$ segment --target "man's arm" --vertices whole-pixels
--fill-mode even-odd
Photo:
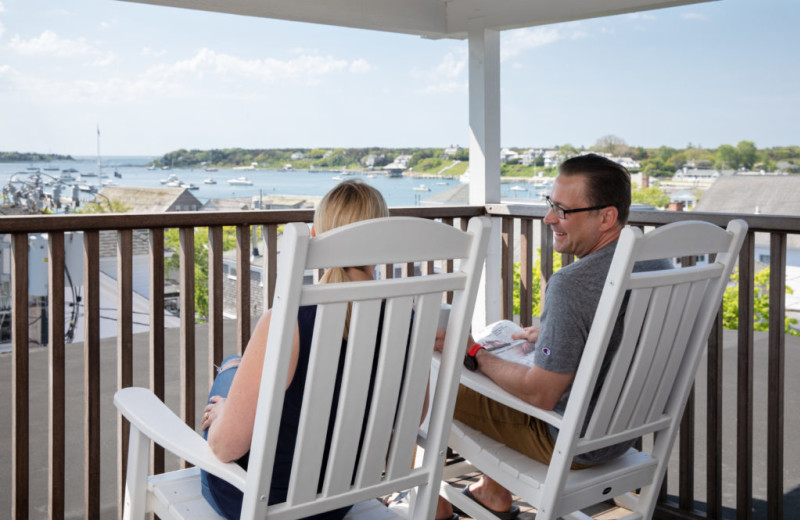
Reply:
[[[475,355],[479,370],[505,390],[530,404],[546,410],[552,410],[560,400],[575,377],[575,373],[567,374],[562,374],[544,369],[535,365],[530,367],[516,363],[504,360],[481,348]]]

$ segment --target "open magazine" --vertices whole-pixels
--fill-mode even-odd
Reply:
[[[473,334],[473,339],[495,355],[509,361],[529,366],[533,365],[534,344],[530,343],[525,340],[515,340],[511,339],[512,334],[524,331],[520,326],[513,322],[508,320],[502,320],[490,324],[485,328],[478,332]]]

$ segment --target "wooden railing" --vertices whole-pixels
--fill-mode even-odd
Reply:
[[[14,518],[44,517],[59,519],[69,516],[64,505],[76,492],[76,480],[82,483],[81,517],[116,517],[121,495],[127,449],[127,425],[118,417],[116,429],[116,461],[101,457],[101,408],[110,406],[109,397],[101,392],[101,355],[99,286],[99,232],[110,229],[117,232],[118,329],[116,339],[116,389],[133,385],[135,373],[132,297],[132,239],[135,230],[146,230],[149,238],[150,303],[147,383],[161,399],[177,399],[177,409],[188,425],[197,426],[196,413],[206,399],[197,392],[213,379],[214,366],[220,364],[227,338],[223,333],[222,297],[223,227],[235,226],[237,239],[237,314],[234,350],[241,354],[250,336],[250,278],[251,226],[261,226],[267,249],[264,284],[265,302],[271,301],[275,283],[278,226],[290,221],[310,222],[313,213],[308,210],[172,213],[163,214],[0,217],[0,234],[11,235],[13,332],[10,376],[11,422],[9,467],[0,470],[10,475],[10,489],[0,490],[0,506]],[[767,483],[768,518],[783,518],[783,423],[785,338],[783,331],[786,235],[800,233],[800,218],[642,211],[631,214],[631,225],[656,226],[683,219],[702,219],[723,226],[732,218],[744,218],[751,228],[740,257],[737,405],[736,516],[748,519],[753,506],[753,324],[754,232],[767,232],[771,237],[769,396]],[[682,425],[677,490],[665,488],[657,513],[660,518],[722,518],[723,511],[722,490],[727,478],[722,472],[722,323],[720,317],[708,343],[707,410],[696,412],[692,398]],[[486,284],[500,284],[503,317],[513,317],[513,264],[520,262],[520,321],[525,325],[531,323],[532,277],[541,275],[544,285],[552,273],[552,235],[543,223],[544,206],[498,204],[481,207],[392,208],[392,214],[436,218],[450,224],[463,225],[470,216],[486,214],[502,219],[502,273],[489,273]],[[83,302],[86,328],[82,346],[83,414],[82,468],[67,467],[66,440],[81,434],[66,428],[66,397],[73,392],[65,366],[64,235],[77,230],[84,234]],[[49,262],[47,434],[30,431],[31,396],[28,301],[28,234],[48,233]],[[178,228],[180,239],[180,321],[177,398],[166,395],[165,353],[168,348],[164,324],[165,229]],[[207,348],[198,344],[195,322],[194,288],[195,228],[208,227],[209,278]],[[47,503],[31,503],[30,476],[46,468],[30,468],[31,449],[44,450],[44,446],[31,446],[31,437],[47,438]],[[696,416],[705,422],[705,509],[698,512],[694,491],[696,474],[702,470],[695,461]],[[116,467],[116,497],[111,499],[100,492],[108,466]],[[153,469],[160,471],[169,463],[161,450],[154,451]],[[541,273],[532,273],[537,248],[542,249]],[[197,359],[198,352],[207,351],[207,361]],[[110,513],[101,504],[116,503]]]

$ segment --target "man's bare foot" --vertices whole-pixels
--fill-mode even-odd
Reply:
[[[513,502],[511,493],[490,478],[483,474],[477,484],[468,486],[468,490],[475,500],[488,509],[503,512],[510,510]]]

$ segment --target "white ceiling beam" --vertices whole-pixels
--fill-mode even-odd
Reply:
[[[480,29],[501,30],[555,23],[704,2],[713,0],[122,0],[131,2],[241,15],[417,35],[432,38],[466,38],[470,30]]]
[[[447,30],[450,37],[465,35],[477,26],[482,28],[502,31],[517,28],[542,25],[658,9],[690,4],[702,3],[715,0],[450,0],[447,5]]]
[[[441,0],[122,0],[131,2],[232,14],[285,20],[381,31],[413,34],[438,38],[446,35],[445,3]]]

